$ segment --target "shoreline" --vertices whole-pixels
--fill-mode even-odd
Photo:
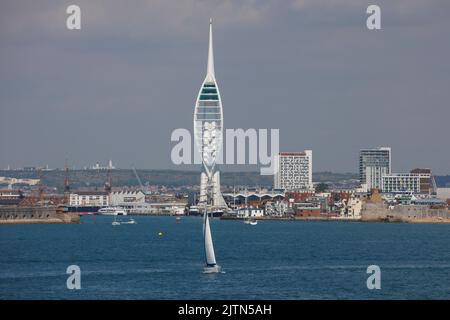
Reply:
[[[450,224],[450,219],[438,218],[404,218],[404,219],[396,217],[365,217],[357,218],[323,217],[301,217],[291,216],[287,217],[266,216],[262,217],[252,217],[251,220],[266,221],[295,221],[312,222],[316,221],[325,222],[351,222],[374,223],[396,223],[419,224]],[[49,217],[37,218],[33,218],[25,217],[21,219],[0,219],[0,225],[37,224],[80,224],[82,216],[102,216],[104,215],[90,214],[79,215],[64,213],[58,213]],[[202,218],[202,216],[176,215],[169,214],[129,214],[125,216],[138,217],[188,217],[195,217]],[[243,221],[247,218],[240,218],[226,215],[219,217],[213,217],[222,220],[228,220]]]
[[[253,220],[264,221],[304,221],[311,222],[315,221],[328,222],[351,222],[374,223],[395,223],[418,224],[450,224],[450,219],[437,219],[433,218],[411,219],[407,220],[397,219],[384,218],[374,219],[367,219],[361,218],[357,219],[349,218],[343,218],[321,217],[254,217]],[[245,218],[229,217],[225,217],[223,216],[219,218],[222,220],[240,220],[244,222]]]

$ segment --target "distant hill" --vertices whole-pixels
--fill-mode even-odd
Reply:
[[[196,171],[162,170],[138,169],[137,172],[143,184],[154,185],[163,185],[172,187],[192,185],[198,185],[200,182],[200,172]],[[264,176],[259,174],[259,172],[221,172],[221,184],[224,186],[241,186],[239,185],[270,187],[273,185],[273,176]],[[69,174],[71,188],[74,189],[81,187],[102,187],[107,179],[107,174],[106,170],[71,170]],[[345,181],[358,179],[358,174],[352,173],[317,172],[313,173],[313,182],[337,183]],[[116,169],[112,171],[112,180],[113,186],[137,186],[139,185],[134,173],[131,169]],[[53,170],[41,172],[43,182],[46,186],[59,188],[60,192],[63,188],[65,174],[63,170]],[[20,178],[38,178],[38,171],[11,170],[0,170],[0,176]],[[450,187],[450,175],[445,176],[435,176],[436,183],[440,187]]]
[[[143,184],[173,186],[199,185],[200,181],[200,171],[157,170],[139,169],[137,171]],[[256,186],[264,186],[271,187],[273,184],[273,176],[264,176],[259,174],[259,172],[221,172],[221,184],[225,186],[241,185]],[[107,174],[106,170],[73,170],[69,172],[70,184],[72,189],[83,187],[102,187],[107,179]],[[111,171],[113,186],[138,186],[139,184],[132,169],[117,169]],[[345,173],[317,172],[313,174],[313,182],[327,182],[331,183],[358,178],[356,173]],[[51,187],[55,187],[63,191],[65,172],[62,170],[53,170],[51,171],[41,171],[42,180],[45,185]],[[30,171],[16,170],[12,171],[0,170],[0,176],[20,178],[38,178],[38,171]]]

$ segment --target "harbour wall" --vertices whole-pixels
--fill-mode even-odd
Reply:
[[[373,221],[396,222],[419,223],[450,223],[450,211],[446,208],[433,208],[428,206],[412,205],[397,205],[390,208],[386,205],[382,204],[367,203],[363,205],[362,212],[361,221],[365,221],[369,222]]]
[[[49,206],[35,207],[31,206],[27,207],[13,206],[2,206],[0,209],[0,224],[72,224],[80,222],[80,216],[76,213],[65,212],[57,210],[57,207],[53,206]]]

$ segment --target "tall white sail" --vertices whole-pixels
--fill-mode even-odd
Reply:
[[[209,218],[207,213],[205,209],[204,218],[204,237],[205,253],[206,265],[210,267],[215,266],[216,262],[213,244],[212,239],[211,231],[209,222]]]

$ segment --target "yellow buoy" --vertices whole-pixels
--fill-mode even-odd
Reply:
[[[161,232],[159,232],[158,235],[161,236],[164,234]]]

